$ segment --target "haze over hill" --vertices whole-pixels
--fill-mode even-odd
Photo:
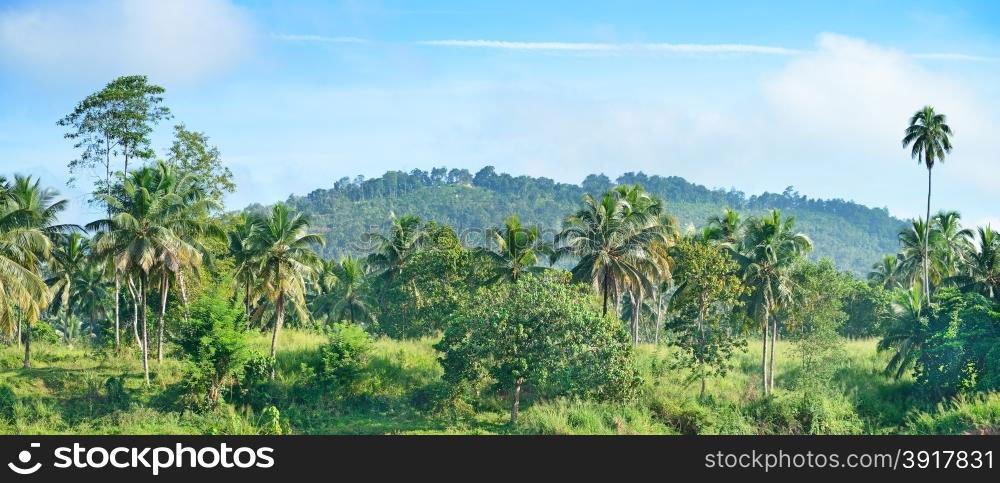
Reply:
[[[580,185],[556,182],[544,177],[516,176],[497,172],[491,165],[474,173],[464,169],[435,168],[429,171],[415,170],[409,172],[391,171],[378,178],[342,178],[330,188],[316,190],[304,196],[290,196],[286,202],[296,209],[308,213],[316,231],[323,234],[327,241],[322,255],[329,257],[363,253],[368,249],[362,241],[365,233],[385,227],[391,213],[398,215],[410,214],[453,226],[468,244],[482,243],[482,229],[501,224],[504,219],[515,212],[524,224],[537,224],[550,236],[558,230],[564,217],[577,209],[584,193],[601,193],[618,184],[640,184],[665,201],[668,212],[677,218],[683,231],[700,229],[709,217],[730,206],[745,215],[762,213],[774,207],[796,218],[797,227],[812,238],[815,246],[810,258],[830,257],[840,269],[863,274],[884,254],[898,251],[897,235],[904,222],[891,216],[885,208],[873,208],[840,199],[828,200],[808,198],[789,187],[782,193],[767,193],[749,196],[737,190],[710,189],[679,177],[626,173],[613,181],[603,175],[589,175]],[[249,210],[262,208],[255,203]]]

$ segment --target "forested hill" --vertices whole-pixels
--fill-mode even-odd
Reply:
[[[798,228],[813,239],[815,247],[812,258],[831,257],[840,268],[863,274],[884,254],[897,252],[897,234],[904,222],[890,216],[886,209],[867,207],[850,201],[810,199],[789,188],[780,194],[768,193],[748,197],[740,191],[707,188],[676,177],[648,176],[642,173],[627,173],[613,182],[605,175],[590,175],[580,185],[559,183],[549,179],[496,173],[491,165],[473,174],[463,169],[434,168],[430,171],[388,172],[378,179],[342,178],[329,189],[318,189],[305,196],[291,196],[286,203],[309,214],[314,229],[327,238],[324,256],[331,257],[366,251],[362,234],[385,227],[391,212],[401,215],[411,214],[453,226],[471,243],[479,241],[478,230],[499,224],[512,213],[517,213],[523,224],[537,224],[550,234],[559,228],[562,219],[576,209],[584,193],[601,193],[617,184],[639,184],[666,201],[667,210],[678,219],[683,229],[699,229],[708,218],[728,206],[747,214],[759,214],[775,207],[796,218]],[[259,204],[247,208],[260,209]]]

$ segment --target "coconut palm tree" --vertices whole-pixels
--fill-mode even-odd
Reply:
[[[574,281],[590,283],[601,295],[603,302],[602,314],[607,314],[609,298],[620,295],[627,287],[647,287],[646,293],[651,293],[653,282],[648,275],[656,272],[655,268],[657,263],[650,254],[650,247],[659,242],[667,243],[667,236],[656,218],[647,219],[645,213],[637,216],[619,192],[613,191],[605,194],[598,199],[589,194],[583,197],[583,208],[564,219],[563,228],[554,241],[560,246],[553,253],[553,259],[572,258],[578,260],[571,272]]]
[[[703,238],[731,250],[736,246],[742,235],[743,224],[739,213],[731,208],[726,208],[721,215],[714,215],[708,219],[708,223],[703,231]]]
[[[313,315],[324,315],[327,320],[349,320],[352,324],[360,321],[369,322],[374,321],[373,310],[366,299],[366,272],[363,262],[348,255],[339,261],[324,261],[319,283],[321,293],[313,301]]]
[[[813,247],[807,235],[794,231],[794,217],[783,218],[779,210],[774,209],[768,215],[748,221],[745,234],[736,253],[736,259],[741,267],[743,281],[750,290],[748,307],[755,318],[760,321],[763,333],[762,354],[762,386],[765,394],[769,394],[773,388],[774,356],[777,333],[777,321],[772,321],[770,317],[790,301],[793,287],[791,272],[793,265]],[[771,339],[770,363],[768,359],[768,335]]]
[[[57,237],[57,243],[52,251],[47,266],[50,276],[46,281],[53,296],[52,310],[57,311],[61,308],[64,312],[64,317],[67,321],[72,317],[74,300],[72,296],[74,292],[73,283],[76,279],[78,274],[89,262],[89,242],[78,233],[72,233],[67,236]]]
[[[255,281],[257,268],[259,264],[259,254],[254,252],[251,242],[255,231],[260,226],[255,222],[258,218],[241,215],[233,225],[232,229],[227,233],[229,254],[233,257],[234,265],[234,279],[241,285],[245,312],[248,315],[252,313],[252,306],[251,289]],[[235,290],[240,291],[240,287]]]
[[[379,272],[381,277],[389,281],[401,273],[405,265],[429,240],[429,234],[420,218],[412,215],[408,215],[397,218],[394,213],[390,213],[390,227],[388,236],[377,233],[369,233],[365,235],[366,242],[377,244],[375,251],[368,256],[367,262],[369,267]]]
[[[884,255],[882,259],[873,265],[868,275],[868,280],[873,284],[888,289],[901,288],[902,284],[900,280],[901,274],[899,259],[896,255]]]
[[[901,249],[899,257],[899,271],[902,278],[908,280],[907,286],[920,285],[924,287],[930,285],[938,286],[948,274],[946,259],[942,252],[942,239],[940,231],[932,228],[928,229],[923,219],[912,220],[909,226],[900,231],[899,238]],[[929,290],[924,288],[926,300]],[[925,259],[925,255],[929,257]]]
[[[110,258],[116,272],[127,277],[136,298],[136,310],[137,328],[141,327],[140,341],[146,385],[149,385],[149,342],[147,322],[147,297],[151,287],[151,278],[161,273],[163,268],[173,269],[180,266],[183,260],[195,260],[200,256],[188,237],[180,237],[173,229],[184,225],[177,220],[185,218],[184,212],[193,208],[188,199],[178,195],[173,186],[174,180],[163,162],[154,167],[148,166],[132,171],[121,185],[102,197],[112,213],[111,217],[94,221],[86,227],[97,232],[92,250],[97,258]],[[161,285],[161,292],[168,287]]]
[[[926,216],[925,220],[930,220],[932,177],[932,169],[937,162],[943,162],[946,154],[951,152],[952,148],[951,139],[952,131],[946,120],[946,115],[937,113],[932,106],[925,106],[910,117],[909,126],[905,129],[902,144],[903,148],[911,147],[911,158],[917,160],[918,164],[922,164],[928,169],[928,186]],[[930,245],[929,225],[925,225],[923,262],[924,280],[930,280]],[[925,283],[924,287],[926,300],[930,298],[930,285]]]
[[[32,323],[37,320],[50,301],[50,292],[40,273],[40,262],[49,257],[51,242],[45,230],[37,225],[37,217],[29,209],[25,209],[23,195],[20,201],[12,195],[10,187],[5,179],[0,179],[0,329],[12,334],[20,326],[22,319],[26,322],[24,335],[25,343],[24,368],[30,368],[30,328]]]
[[[97,321],[106,316],[112,301],[108,296],[113,287],[107,278],[105,269],[101,263],[90,260],[75,272],[70,284],[72,288],[70,299],[74,308],[84,321],[89,332],[98,332],[98,327]]]
[[[940,254],[945,272],[945,276],[954,275],[965,260],[972,247],[973,230],[962,228],[961,223],[961,215],[956,211],[943,211],[936,214],[933,219],[934,226],[930,229],[937,230],[940,244]]]
[[[925,308],[926,301],[923,297],[924,293],[920,285],[916,284],[906,291],[899,291],[893,305],[894,315],[877,347],[879,352],[893,350],[894,354],[889,361],[885,369],[885,373],[894,377],[899,378],[910,368],[922,349],[923,345],[929,334],[929,325]]]
[[[977,229],[977,244],[968,254],[966,262],[958,274],[951,279],[962,291],[979,293],[991,299],[1000,298],[1000,234],[987,225]]]
[[[290,303],[303,319],[309,319],[305,301],[306,280],[316,275],[321,266],[321,261],[312,248],[325,242],[319,235],[308,233],[309,223],[307,218],[300,214],[295,214],[285,205],[281,203],[275,205],[267,215],[258,219],[259,230],[255,231],[251,240],[252,250],[260,254],[257,275],[256,295],[270,302],[273,306],[275,315],[271,346],[271,358],[276,357],[277,345],[279,332],[284,321],[286,303]],[[254,314],[255,318],[262,317],[264,304],[260,304]],[[272,379],[276,376],[272,368]]]
[[[505,280],[516,282],[519,276],[525,272],[536,272],[543,269],[536,266],[540,255],[546,254],[550,251],[541,237],[541,232],[537,226],[522,226],[516,214],[505,220],[504,228],[493,228],[488,231],[487,235],[495,245],[495,249],[479,248],[476,252],[489,259],[497,272],[491,281]]]

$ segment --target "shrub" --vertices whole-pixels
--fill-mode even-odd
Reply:
[[[5,421],[12,424],[15,420],[15,410],[17,403],[17,397],[11,388],[4,384],[0,384],[0,421]]]
[[[322,381],[330,383],[339,388],[351,388],[362,378],[371,356],[372,350],[372,341],[370,336],[360,325],[343,322],[332,325],[329,343],[320,349],[320,357],[317,375]]]
[[[60,341],[60,336],[50,324],[40,320],[31,324],[31,341],[37,343],[56,343]]]
[[[221,398],[221,388],[234,376],[241,373],[243,366],[251,355],[246,339],[241,308],[232,304],[220,297],[206,294],[201,296],[192,306],[190,318],[182,327],[177,341],[188,362],[187,376],[184,384],[191,393],[200,394],[209,405],[213,406],[218,404]]]

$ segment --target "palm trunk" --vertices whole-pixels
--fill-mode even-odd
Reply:
[[[132,328],[137,347],[141,349],[142,345],[138,327],[139,325],[139,297],[131,276],[128,281],[128,287],[133,303],[133,314]]]
[[[165,272],[161,277],[161,286],[160,307],[158,325],[157,348],[157,362],[162,364],[163,356],[164,321],[169,287],[169,280]]]
[[[698,319],[699,337],[699,344],[702,348],[702,352],[704,353],[705,337],[704,320],[707,301],[706,293],[702,293],[699,302],[699,315]],[[701,388],[699,396],[699,401],[703,401],[706,389],[706,376],[705,378],[703,363],[700,368],[701,384]]]
[[[139,317],[141,324],[141,349],[143,361],[143,365],[145,385],[149,388],[150,382],[149,375],[148,352],[148,332],[146,312],[146,293],[148,277],[144,274],[140,276],[139,287]]]
[[[769,393],[768,384],[767,355],[769,324],[767,309],[765,307],[763,319],[763,335],[762,339],[763,343],[762,348],[762,383],[763,393],[765,396]]]
[[[20,348],[22,344],[22,324],[20,320],[18,320],[16,328],[16,336],[17,344],[18,348]]]
[[[518,416],[519,410],[519,401],[520,395],[522,388],[522,381],[517,381],[514,388],[513,393],[511,411],[510,423],[513,425],[517,423]]]
[[[275,309],[276,314],[276,318],[273,331],[271,346],[271,356],[273,363],[271,374],[271,380],[275,379],[276,373],[276,351],[279,332],[283,323],[284,313],[284,294],[282,291],[277,297]]]
[[[248,278],[245,283],[245,295],[244,302],[247,319],[249,322],[249,317],[251,313],[250,300],[250,282]]]
[[[772,325],[771,340],[771,349],[769,359],[769,375],[768,373],[769,381],[768,383],[769,387],[769,392],[773,392],[774,386],[774,381],[775,373],[774,366],[776,347],[776,341],[778,329],[778,324],[776,320]]]
[[[606,268],[603,277],[603,284],[602,282],[603,290],[603,308],[602,315],[606,317],[608,309],[609,291],[609,274]]]
[[[23,369],[30,369],[31,367],[30,361],[31,349],[31,326],[30,322],[25,324],[24,333],[24,352]]]
[[[658,348],[659,342],[660,330],[662,323],[662,294],[658,294],[656,300],[656,325],[654,333],[654,346]]]
[[[932,171],[930,165],[928,165],[928,184],[927,203],[924,233],[924,255],[923,259],[924,271],[924,288],[925,298],[928,303],[930,299],[929,258],[929,234],[931,222],[930,218]]]
[[[115,288],[114,293],[114,325],[115,349],[118,350],[120,343],[120,316],[119,312],[120,298],[120,279],[116,270],[114,277]]]

